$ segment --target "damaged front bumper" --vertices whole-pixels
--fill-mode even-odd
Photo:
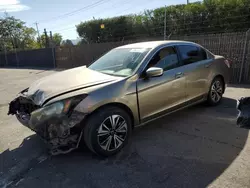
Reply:
[[[49,145],[50,150],[51,154],[55,155],[69,152],[77,148],[81,139],[82,133],[82,128],[81,123],[86,115],[80,112],[73,110],[80,100],[70,99],[53,103],[53,104],[43,107],[34,104],[34,102],[28,97],[22,93],[9,104],[9,110],[8,115],[16,115],[17,119],[25,126],[29,128],[35,132],[46,141]]]

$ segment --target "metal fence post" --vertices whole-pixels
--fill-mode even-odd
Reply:
[[[166,5],[165,7],[164,11],[165,9],[164,16],[164,40],[166,40]]]
[[[8,61],[6,47],[4,43],[4,48],[5,58],[5,62],[8,67]]]
[[[247,46],[248,42],[248,37],[250,30],[250,29],[248,29],[245,36],[245,40],[242,59],[240,70],[239,81],[240,84],[242,80],[242,76],[244,68],[246,57],[248,45]]]
[[[19,66],[19,61],[16,48],[14,48],[15,52],[16,61],[17,65],[18,68]]]
[[[56,68],[56,64],[55,55],[55,47],[52,47],[52,54],[53,60],[54,70]]]
[[[220,55],[221,52],[221,44],[222,32],[219,37],[219,48],[218,51]]]

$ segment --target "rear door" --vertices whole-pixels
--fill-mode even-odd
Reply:
[[[207,57],[207,54],[205,50],[199,46],[194,45],[190,44],[186,45],[187,44],[183,45],[178,45],[178,51],[180,54],[181,59],[185,77],[186,81],[186,87],[187,101],[193,101],[194,102],[203,98],[204,95],[207,91],[207,83],[209,75],[210,69],[210,68],[212,61],[211,59]]]

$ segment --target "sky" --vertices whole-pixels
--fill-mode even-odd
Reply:
[[[128,14],[133,13],[138,13],[146,9],[151,9],[169,5],[184,4],[188,1],[186,0],[0,0],[0,17],[4,16],[4,12],[7,12],[8,14],[25,22],[27,26],[36,28],[35,23],[38,23],[38,27],[40,34],[44,32],[44,27],[48,31],[52,31],[52,33],[60,33],[63,37],[63,39],[77,39],[78,37],[75,26],[80,23],[95,18],[104,18]],[[189,0],[191,3],[198,0]]]

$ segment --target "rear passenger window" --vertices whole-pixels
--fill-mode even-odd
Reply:
[[[185,65],[193,63],[207,59],[207,56],[206,51],[200,48],[195,46],[183,45],[178,47],[180,52],[183,63]]]

